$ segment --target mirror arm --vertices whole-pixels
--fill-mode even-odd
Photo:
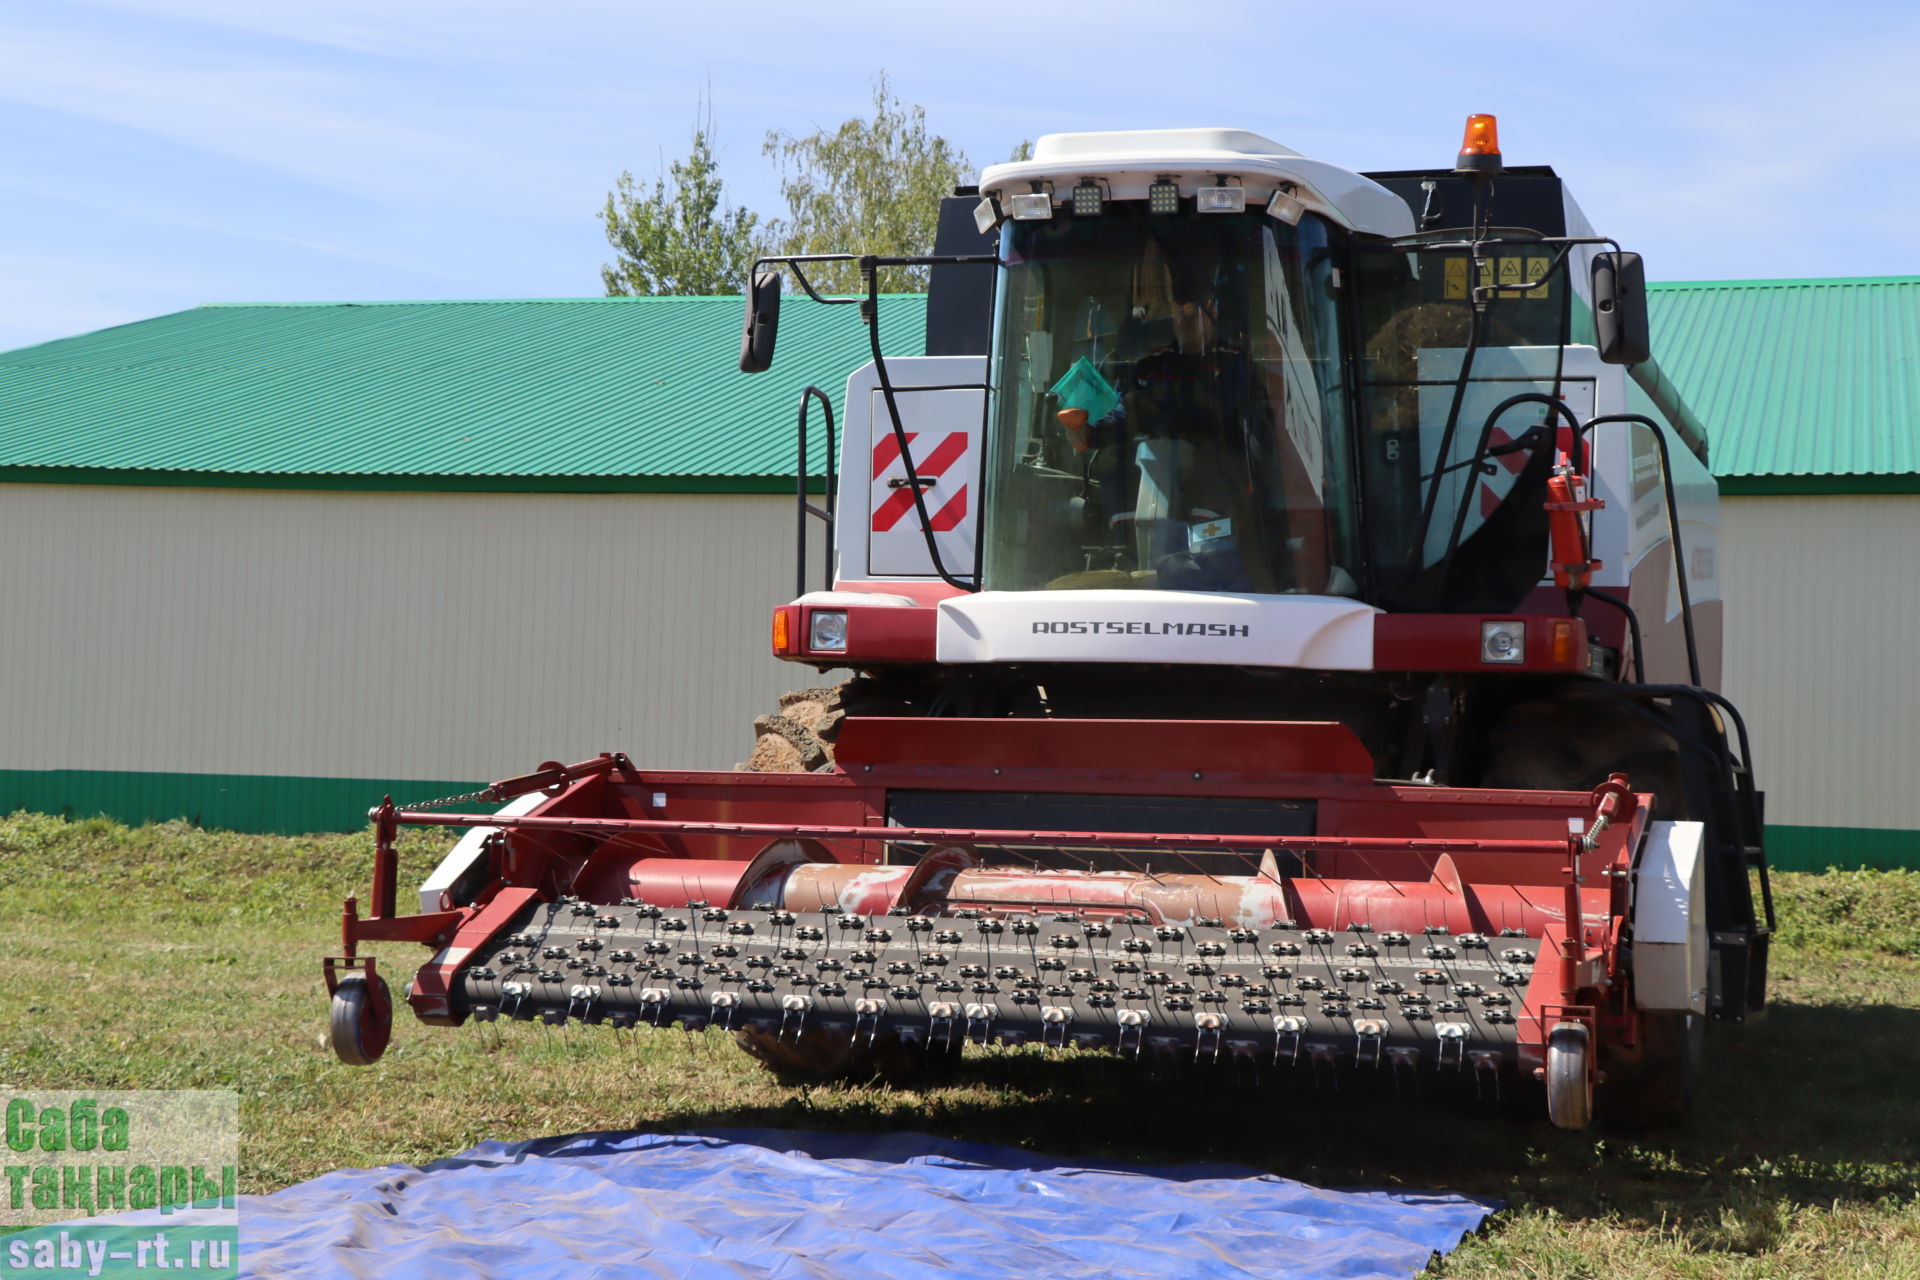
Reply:
[[[863,300],[859,295],[843,296],[824,296],[817,292],[799,265],[803,263],[854,262],[860,261],[856,254],[815,254],[811,255],[786,255],[757,258],[749,271],[749,278],[761,272],[763,266],[786,266],[792,273],[796,281],[811,300],[828,305],[855,305]]]
[[[1592,237],[1542,236],[1519,240],[1502,237],[1491,237],[1475,241],[1466,240],[1446,241],[1424,240],[1418,235],[1391,238],[1386,241],[1384,247],[1401,252],[1413,252],[1425,250],[1466,251],[1471,249],[1514,244],[1535,246],[1540,245],[1575,247],[1585,245],[1609,245],[1617,252],[1621,251],[1618,242],[1611,237],[1597,236]]]
[[[827,305],[858,305],[866,301],[865,294],[843,295],[821,295],[806,277],[800,264],[848,262],[879,267],[964,265],[1000,265],[998,255],[949,255],[881,256],[845,254],[771,255],[756,259],[749,273],[749,278],[764,266],[787,266],[802,289],[811,300]]]

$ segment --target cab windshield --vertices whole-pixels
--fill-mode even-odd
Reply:
[[[1152,216],[1138,203],[1110,203],[1099,216],[1007,223],[992,377],[998,391],[982,584],[986,589],[1151,588],[1224,592],[1357,594],[1357,519],[1333,227],[1310,213],[1294,227],[1262,213]]]

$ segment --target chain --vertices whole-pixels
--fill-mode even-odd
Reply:
[[[493,789],[490,787],[479,791],[453,795],[409,804],[397,805],[397,809],[408,811],[415,811],[444,808],[458,804],[477,802],[484,803],[495,803],[499,798],[493,794]]]
[[[463,793],[395,807],[402,810],[415,811],[443,808],[464,803],[499,803],[521,792],[510,792],[506,797],[500,794],[499,787],[511,785],[529,790],[541,779],[552,776],[558,780],[550,787],[542,789],[549,795],[557,794],[578,778],[567,768],[556,763],[542,768],[541,772],[519,779],[511,779],[504,783],[496,783],[477,791]],[[624,754],[613,757],[613,761],[623,768],[630,767]]]

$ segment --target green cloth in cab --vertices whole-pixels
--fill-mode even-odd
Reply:
[[[1119,404],[1119,395],[1112,386],[1085,357],[1080,357],[1049,390],[1056,396],[1059,409],[1081,409],[1087,412],[1089,422],[1096,422],[1103,418]]]

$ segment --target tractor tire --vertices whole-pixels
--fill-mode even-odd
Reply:
[[[1664,1129],[1679,1125],[1688,1118],[1695,1098],[1703,1050],[1706,1020],[1702,1015],[1672,1012],[1644,1012],[1640,1014],[1640,1043],[1632,1052],[1602,1037],[1601,1062],[1606,1079],[1596,1089],[1598,1113],[1607,1129],[1623,1132]]]
[[[819,771],[831,765],[831,749],[819,734],[829,716],[838,714],[838,689],[833,687],[816,687],[793,691],[781,696],[778,710],[754,720],[755,746],[747,760],[737,767],[745,772],[798,773]]]
[[[1488,764],[1482,785],[1506,789],[1589,790],[1615,772],[1626,773],[1634,790],[1653,793],[1655,818],[1682,820],[1688,817],[1678,748],[1661,729],[1627,707],[1589,697],[1561,702],[1535,701],[1511,707],[1488,735]],[[1641,1012],[1639,1043],[1630,1050],[1617,1036],[1603,1032],[1595,1049],[1604,1081],[1595,1088],[1594,1112],[1606,1128],[1623,1131],[1669,1127],[1684,1121],[1691,1108],[1699,1070],[1705,1018],[1685,1013]]]
[[[1635,791],[1655,794],[1654,816],[1665,819],[1685,818],[1679,751],[1670,736],[1628,707],[1596,699],[1522,702],[1508,709],[1487,733],[1486,767],[1478,785],[1499,789],[1590,791],[1616,772],[1625,773]]]
[[[855,677],[835,686],[812,687],[790,692],[780,697],[778,711],[755,720],[756,743],[749,758],[736,767],[742,771],[784,773],[821,772],[833,768],[834,745],[842,722],[849,715],[897,715],[914,713],[908,700],[872,677]]]

